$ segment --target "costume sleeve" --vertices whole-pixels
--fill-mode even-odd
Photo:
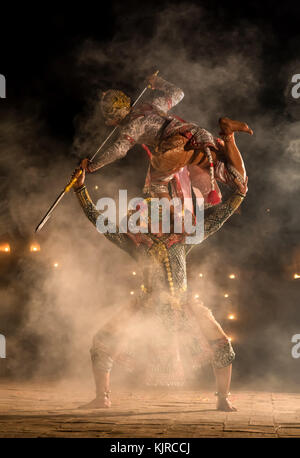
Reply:
[[[205,216],[204,213],[204,237],[202,241],[206,239],[210,236],[217,232],[230,217],[239,207],[245,198],[245,197],[236,190],[226,201],[215,206],[210,208],[209,215]],[[193,248],[199,246],[199,244],[186,244],[186,255],[188,255]]]
[[[164,112],[168,111],[182,100],[184,96],[184,92],[179,88],[163,79],[164,78],[156,77],[155,88],[160,91],[164,94],[161,96],[154,97],[152,104]]]
[[[103,223],[106,218],[102,215],[101,211],[98,210],[91,199],[86,187],[82,185],[82,187],[75,191],[80,204],[85,214],[90,221],[97,227],[97,223],[99,223],[99,219],[103,218],[102,219]],[[106,238],[115,244],[120,248],[126,251],[131,255],[134,256],[134,245],[131,239],[127,235],[126,233],[120,233],[117,226],[114,233],[107,232],[103,234]],[[113,224],[105,221],[105,226],[108,227]]]
[[[115,142],[108,148],[104,151],[96,161],[89,164],[88,168],[88,172],[93,172],[103,167],[104,166],[124,157],[125,157],[129,149],[137,142],[139,138],[144,132],[145,127],[144,124],[144,118],[140,117],[130,122],[126,125],[121,127],[119,135]]]
[[[244,183],[243,177],[241,175],[232,165],[222,161],[217,161],[216,165],[215,166],[215,179],[220,182],[230,186],[232,187],[236,187],[235,181],[233,180],[237,178],[241,183]]]
[[[244,196],[237,191],[229,197],[226,201],[215,206],[211,208],[210,213],[206,218],[205,216],[204,225],[204,239],[205,239],[217,232],[230,217],[239,207],[244,200]]]

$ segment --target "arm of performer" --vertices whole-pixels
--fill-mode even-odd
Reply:
[[[94,172],[103,167],[121,158],[125,157],[130,148],[136,143],[138,143],[140,137],[144,134],[145,126],[144,116],[140,116],[124,125],[120,125],[120,132],[116,141],[100,155],[97,161],[91,163],[88,159],[84,159],[81,163],[81,168],[85,169],[88,172]],[[153,74],[147,80],[152,89],[157,89],[163,92],[164,96],[159,96],[154,98],[151,104],[164,112],[166,112],[181,101],[184,96],[183,91],[172,84]],[[118,125],[117,121],[114,125]]]
[[[215,164],[215,179],[220,182],[234,189],[241,183],[242,187],[244,183],[246,175],[239,172],[235,167],[235,166],[230,163],[225,159],[225,162],[217,160]]]
[[[182,100],[184,96],[184,92],[173,84],[154,74],[149,77],[148,81],[150,85],[153,90],[158,90],[164,93],[163,95],[155,97],[152,102],[152,106],[153,105],[164,112],[168,111],[175,106]]]
[[[108,227],[114,223],[106,222],[107,218],[102,215],[101,211],[98,210],[92,200],[84,183],[85,179],[85,170],[79,177],[74,187],[75,192],[79,202],[86,216],[92,223],[95,227],[99,227],[99,223],[102,223],[103,226]],[[120,233],[116,225],[115,232],[111,233],[107,232],[103,235],[109,240],[115,244],[120,248],[128,252],[132,256],[134,256],[134,249],[135,247],[132,241],[127,235],[126,233]],[[72,178],[77,175],[79,168],[73,173]]]
[[[120,128],[120,132],[118,137],[115,142],[100,155],[98,160],[94,162],[89,162],[88,159],[84,159],[81,164],[81,167],[86,169],[87,171],[91,173],[115,161],[125,157],[130,148],[132,148],[135,143],[138,142],[139,137],[144,133],[144,119],[140,117],[132,121],[125,126]]]
[[[206,239],[212,235],[220,229],[223,225],[232,215],[239,207],[243,201],[246,195],[248,189],[247,186],[248,179],[247,176],[244,184],[239,183],[239,186],[234,192],[226,201],[215,206],[210,210],[210,214],[205,218],[204,223],[204,239]]]
[[[208,216],[204,216],[204,240],[212,235],[217,232],[239,207],[243,201],[245,197],[248,190],[247,185],[248,179],[247,176],[244,184],[238,183],[233,193],[226,201],[219,204],[211,208]],[[193,248],[200,245],[198,244],[194,245],[190,244],[186,246],[186,255],[188,255]]]

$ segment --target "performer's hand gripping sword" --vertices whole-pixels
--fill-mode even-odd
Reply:
[[[75,177],[66,185],[64,189],[59,195],[47,212],[36,228],[34,232],[39,232],[48,220],[55,209],[66,193],[68,193],[75,184],[79,177],[82,173],[82,169],[80,169]],[[90,159],[90,162],[92,162],[103,147],[112,136],[118,128],[120,126],[115,126],[114,128],[107,137],[102,143]],[[148,88],[152,88],[151,84],[147,85],[139,95],[131,107],[133,108],[138,102],[147,90]],[[154,74],[156,77],[159,71],[156,71]]]

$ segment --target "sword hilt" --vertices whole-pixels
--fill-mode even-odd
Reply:
[[[158,70],[152,75],[154,76],[158,76],[159,70]],[[147,87],[149,89],[153,89],[151,84],[148,84]]]
[[[83,171],[82,169],[78,169],[80,170],[78,171],[76,176],[70,180],[70,181],[66,186],[64,189],[65,194],[66,193],[70,191],[70,190],[75,184],[80,176],[82,175]]]

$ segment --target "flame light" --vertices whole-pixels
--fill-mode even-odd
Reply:
[[[236,277],[236,275],[232,273],[232,274],[229,275],[230,280],[231,279],[235,279]]]
[[[58,268],[59,265],[56,261],[53,265],[54,268]]]
[[[195,294],[194,297],[194,299],[198,299],[199,298],[199,294]]]
[[[229,296],[228,292],[227,294],[226,292],[224,295],[225,298],[228,298]]]
[[[293,277],[295,279],[299,279],[300,278],[300,274],[296,273],[295,273]]]
[[[32,243],[30,246],[30,251],[33,252],[39,252],[41,249],[39,244],[37,243]]]
[[[234,314],[229,314],[228,317],[229,320],[234,320],[236,318]]]
[[[132,273],[133,276],[136,276],[136,272],[134,270]]]
[[[0,252],[9,253],[11,251],[10,247],[11,246],[7,243],[0,245]]]
[[[202,278],[203,278],[203,273],[199,273],[199,277]]]
[[[130,295],[134,295],[134,291],[132,291],[131,290]]]

